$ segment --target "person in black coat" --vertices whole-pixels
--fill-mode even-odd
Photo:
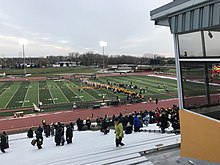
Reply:
[[[61,128],[57,127],[56,129],[55,136],[55,140],[56,146],[59,146],[61,142]]]
[[[61,142],[62,146],[63,146],[65,142],[64,133],[64,125],[62,124],[58,124],[61,126],[59,126],[61,129]]]
[[[59,146],[61,143],[63,146],[65,141],[64,136],[64,127],[59,121],[57,128],[56,127],[55,140],[56,146]]]
[[[70,122],[70,126],[72,129],[73,130],[74,130],[74,126],[73,122]]]
[[[131,125],[133,127],[134,122],[133,124],[133,122],[134,118],[132,114],[129,114],[128,121]]]
[[[125,134],[131,134],[133,129],[130,123],[131,122],[128,122],[125,129]]]
[[[172,113],[171,116],[170,123],[171,121],[174,132],[179,132],[177,130],[181,129],[180,128],[179,118],[177,113]]]
[[[83,119],[82,121],[79,117],[76,122],[77,126],[79,131],[81,131],[83,126],[84,126],[83,121]]]
[[[156,97],[155,102],[157,105],[158,103],[158,99]]]
[[[162,112],[162,113],[159,119],[159,125],[161,129],[162,133],[165,133],[165,129],[168,128],[169,123],[168,122],[168,118],[165,112]]]
[[[66,138],[67,144],[68,144],[72,143],[73,133],[72,129],[68,124],[66,127]]]
[[[109,133],[109,131],[108,124],[106,120],[103,120],[101,126],[101,130],[99,130],[105,134]]]
[[[1,141],[0,146],[2,152],[5,153],[5,149],[9,148],[8,140],[8,136],[4,130],[2,134],[1,135],[1,139],[0,137]]]
[[[125,130],[128,120],[127,118],[129,117],[125,115],[126,116],[122,116],[121,119],[122,124],[123,128],[123,130]]]
[[[89,129],[90,131],[91,121],[88,117],[86,120],[86,124],[88,131]]]
[[[33,132],[32,128],[30,128],[27,133],[28,138],[33,138]]]
[[[43,129],[40,125],[37,129],[37,131],[41,132],[42,133],[43,133]]]
[[[42,132],[37,130],[36,132],[35,130],[36,138],[36,142],[38,149],[42,149],[43,139]]]
[[[50,135],[50,125],[45,125],[44,130],[46,138],[47,137],[51,136]]]

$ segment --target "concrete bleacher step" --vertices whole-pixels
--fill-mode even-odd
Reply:
[[[89,163],[89,161],[85,162],[81,162],[80,164],[84,164],[83,163],[91,165],[95,165],[100,164],[98,165],[106,164],[110,164],[116,162],[124,161],[124,160],[136,158],[141,157],[141,155],[137,153],[133,153],[135,154],[128,154],[121,156],[120,155],[116,157],[110,157],[112,158],[106,157],[104,157],[99,160],[95,160],[91,161],[91,159]]]
[[[155,130],[151,129],[142,129],[143,132],[154,133],[160,133],[163,131],[155,129],[153,129]],[[165,130],[165,133],[169,134],[176,133],[176,131],[172,130]],[[179,131],[178,130],[178,132],[179,132]]]
[[[148,161],[146,162],[138,163],[135,165],[154,165],[152,162]]]
[[[140,157],[141,156],[135,149],[134,151],[129,148],[121,147],[117,148],[110,148],[107,150],[103,150],[99,152],[94,152],[96,151],[91,152],[91,154],[87,155],[82,154],[80,157],[74,157],[65,158],[62,160],[56,160],[53,162],[47,163],[47,165],[61,165],[72,164],[76,165],[91,164],[97,165],[98,164],[104,164],[114,161],[112,162],[117,161],[125,159]]]
[[[87,153],[88,154],[81,153],[80,156],[74,156],[74,150],[73,152],[73,156],[66,158],[61,159],[59,160],[55,160],[52,162],[47,162],[47,165],[61,165],[72,164],[76,165],[91,164],[97,165],[102,164],[121,162],[129,160],[133,162],[135,159],[136,160],[134,164],[140,163],[142,162],[138,160],[142,160],[144,159],[142,158],[138,158],[142,156],[139,153],[153,149],[157,150],[158,148],[157,144],[161,144],[161,140],[163,139],[163,141],[167,144],[171,143],[172,144],[179,136],[175,135],[171,136],[170,134],[168,137],[161,137],[157,139],[153,139],[145,141],[139,141],[139,143],[136,141],[125,146],[116,148],[116,147],[107,146],[103,146],[103,148],[96,149],[90,150],[89,154]],[[147,159],[143,156],[145,158],[144,161],[148,162],[147,161]],[[161,147],[160,145],[159,148]]]
[[[108,164],[115,165],[132,165],[136,164],[145,163],[151,165],[153,164],[145,157],[143,156],[135,158],[119,161],[114,163],[113,162]],[[107,163],[106,165],[108,165]]]

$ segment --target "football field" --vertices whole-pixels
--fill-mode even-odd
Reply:
[[[40,105],[43,107],[49,106],[53,107],[57,107],[59,105],[68,105],[71,107],[73,103],[80,104],[86,104],[87,102],[96,104],[98,102],[102,102],[103,98],[106,100],[116,100],[116,98],[123,100],[127,100],[127,94],[120,92],[116,92],[112,90],[104,88],[99,88],[89,85],[85,83],[79,79],[61,79],[57,80],[42,80],[38,81],[34,80],[18,81],[10,81],[0,82],[0,111],[2,110],[22,108],[33,107],[33,104]],[[141,93],[144,97],[144,101],[151,97],[153,99],[158,98],[159,100],[173,98],[177,98],[177,90],[176,81],[174,80],[155,77],[143,76],[114,76],[110,77],[101,77],[94,79],[88,79],[88,81],[95,83],[102,84],[106,84],[106,85],[110,82],[112,86],[119,87],[118,84],[124,84],[124,86],[120,88],[124,88],[130,91],[138,93],[141,91]]]

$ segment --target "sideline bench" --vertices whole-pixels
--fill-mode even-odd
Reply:
[[[94,104],[93,109],[99,109],[100,107],[100,105],[98,104],[96,105],[95,106]]]
[[[23,117],[24,116],[24,112],[22,111],[18,111],[20,112],[14,112],[13,114],[14,118],[19,117]]]

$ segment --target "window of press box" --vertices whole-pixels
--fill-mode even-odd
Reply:
[[[193,32],[195,33],[190,33],[178,35],[179,43],[180,58],[195,57],[203,57],[202,41],[201,36],[201,32]]]
[[[219,63],[213,62],[203,62],[199,61],[201,62],[181,62],[181,71],[182,81],[183,105],[185,109],[188,109],[193,111],[199,113],[215,118],[220,120],[220,65],[220,61]]]
[[[206,97],[205,99],[204,97],[202,98],[201,96],[205,96],[205,85],[204,72],[204,68],[203,64],[194,62],[195,63],[183,62],[182,61],[181,65],[182,87],[183,91],[184,104],[184,108],[190,109],[196,107],[202,106],[203,105],[207,105]],[[198,101],[199,98],[202,101]]]
[[[220,57],[220,44],[219,46],[220,40],[220,31],[205,31],[204,34],[205,42],[206,56],[209,57]]]

